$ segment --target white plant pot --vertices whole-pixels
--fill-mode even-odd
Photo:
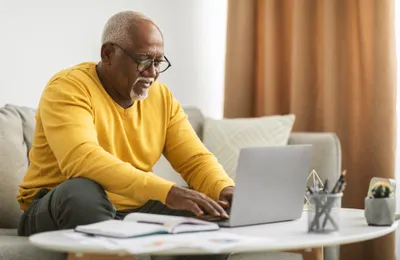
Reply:
[[[375,198],[365,197],[365,216],[366,220],[369,225],[380,226],[388,226],[393,224],[395,220],[396,202],[395,198]]]

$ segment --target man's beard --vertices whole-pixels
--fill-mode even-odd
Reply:
[[[131,96],[132,101],[140,101],[145,99],[148,97],[148,93],[150,86],[147,88],[141,88],[141,93],[137,93],[135,90],[135,85],[140,81],[148,81],[150,85],[154,82],[155,79],[151,77],[145,77],[139,76],[132,85],[130,96]]]

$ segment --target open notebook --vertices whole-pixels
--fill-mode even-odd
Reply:
[[[127,238],[144,236],[156,234],[174,234],[191,232],[210,231],[218,230],[219,228],[218,224],[192,218],[142,213],[130,213],[122,220],[109,220],[87,225],[81,225],[76,227],[74,231],[96,236],[103,236],[119,238]]]

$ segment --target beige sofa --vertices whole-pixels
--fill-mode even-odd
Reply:
[[[16,197],[18,186],[22,179],[29,163],[28,158],[28,152],[31,146],[35,122],[34,116],[36,112],[30,108],[7,105],[0,108],[0,259],[5,260],[48,260],[65,259],[65,254],[54,253],[41,250],[30,245],[27,238],[16,236],[16,230],[21,212]],[[323,179],[327,178],[331,184],[337,179],[340,173],[341,157],[341,153],[339,141],[334,134],[328,133],[293,133],[290,137],[289,144],[312,144],[314,147],[314,153],[312,161],[312,168],[316,169],[319,174]],[[185,109],[193,126],[200,137],[202,136],[202,127],[204,119],[200,111],[196,108],[186,107]],[[161,161],[155,167],[155,172],[167,178],[179,181],[179,176],[174,175],[169,169],[162,170],[168,165]],[[337,259],[337,248],[328,248],[324,250],[326,260]],[[254,255],[247,257],[244,255],[237,255],[231,258],[242,259],[269,259],[264,255]],[[283,255],[277,258],[284,259]]]

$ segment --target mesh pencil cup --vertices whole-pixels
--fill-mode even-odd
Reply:
[[[326,194],[319,193],[310,195],[309,200],[309,205],[307,209],[308,221],[308,232],[319,233],[328,233],[338,231],[340,230],[340,209],[341,201],[343,194],[341,193],[333,193],[335,194],[328,193]]]

